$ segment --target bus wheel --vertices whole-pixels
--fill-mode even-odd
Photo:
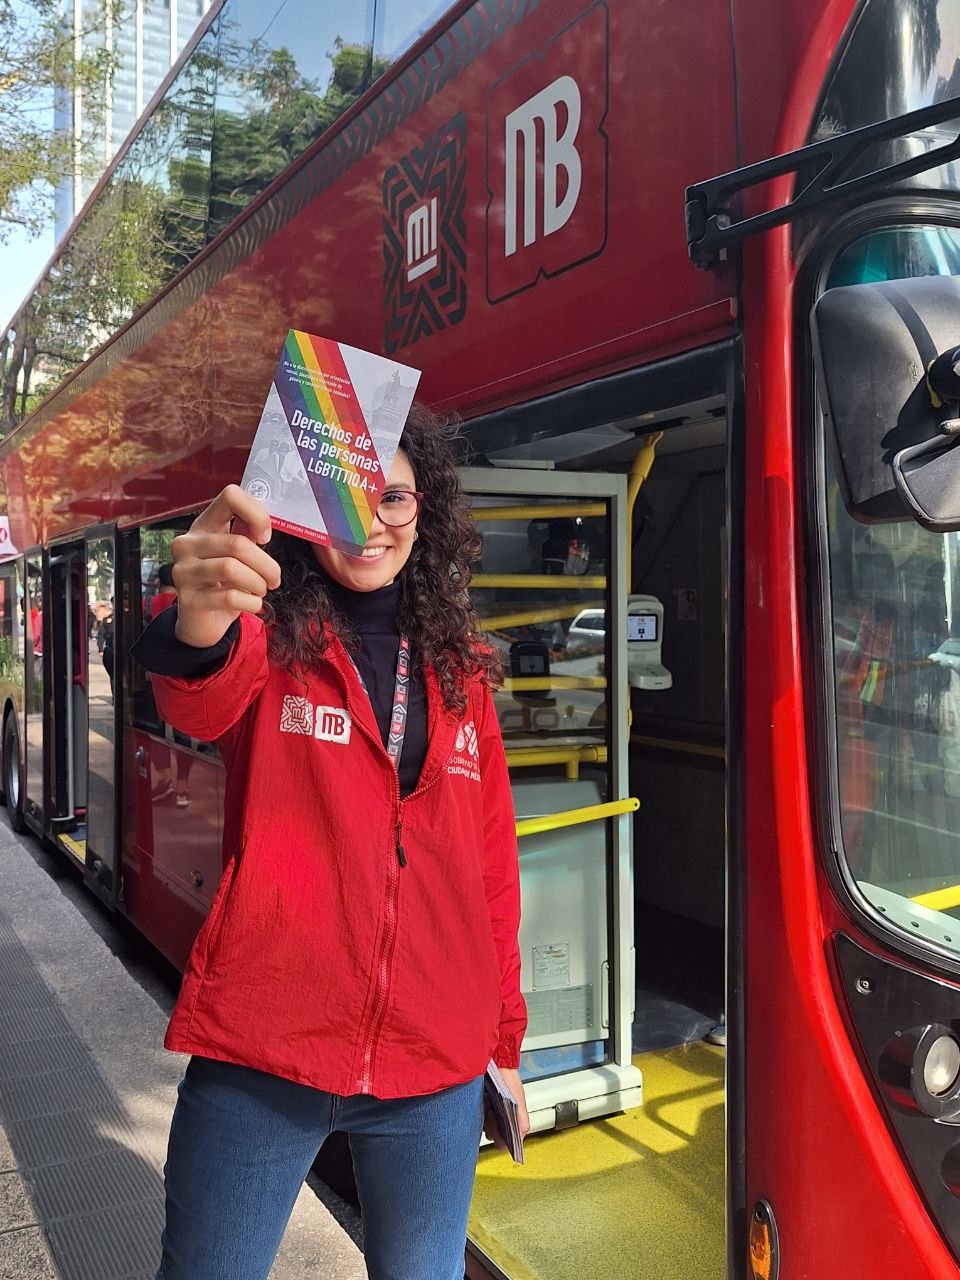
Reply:
[[[19,734],[16,715],[12,712],[8,716],[4,727],[3,740],[3,767],[4,797],[12,829],[20,834],[26,830],[23,813],[20,779],[20,766],[21,762]]]

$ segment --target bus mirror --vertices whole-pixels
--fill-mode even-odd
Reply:
[[[826,291],[815,304],[812,323],[820,395],[845,504],[854,517],[866,522],[900,520],[911,516],[928,529],[940,532],[960,529],[960,410],[960,354],[960,279],[944,275],[840,287]]]

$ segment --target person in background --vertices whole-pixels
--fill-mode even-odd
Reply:
[[[223,845],[228,866],[193,949],[165,1044],[192,1056],[179,1090],[166,1163],[166,1218],[159,1280],[266,1280],[301,1184],[324,1140],[333,1130],[349,1133],[363,1215],[366,1265],[370,1280],[463,1280],[466,1225],[484,1116],[483,1077],[491,1058],[500,1068],[529,1128],[518,1067],[527,1014],[520,989],[518,856],[510,784],[492,692],[501,680],[496,656],[481,643],[467,588],[480,543],[460,496],[453,434],[422,407],[413,407],[361,556],[274,534],[260,502],[230,484],[173,544],[178,607],[161,613],[135,644],[132,655],[151,671],[160,714],[186,734],[217,742],[227,770]],[[491,1112],[487,1134],[504,1145]]]
[[[32,605],[30,611],[30,623],[33,652],[36,657],[41,657],[43,650],[43,636],[42,613],[41,605],[38,601]]]
[[[173,605],[176,601],[177,595],[173,579],[173,565],[171,561],[160,565],[158,571],[158,591],[149,601],[149,621],[157,618],[161,612]]]
[[[114,599],[111,595],[109,606],[97,606],[108,610],[99,618],[97,637],[97,642],[104,668],[110,681],[111,697],[114,697],[114,619],[113,615]]]

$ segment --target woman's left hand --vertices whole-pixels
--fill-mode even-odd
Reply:
[[[530,1129],[530,1122],[526,1104],[524,1088],[518,1070],[501,1067],[500,1073],[518,1104],[521,1136],[526,1137]],[[507,1150],[506,1144],[500,1132],[494,1113],[488,1107],[485,1111],[484,1132],[486,1136],[498,1150]]]

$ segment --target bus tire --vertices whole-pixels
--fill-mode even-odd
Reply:
[[[4,799],[13,832],[23,833],[26,829],[23,813],[23,800],[21,792],[21,764],[20,741],[16,712],[11,712],[5,721],[3,733],[3,771]]]

